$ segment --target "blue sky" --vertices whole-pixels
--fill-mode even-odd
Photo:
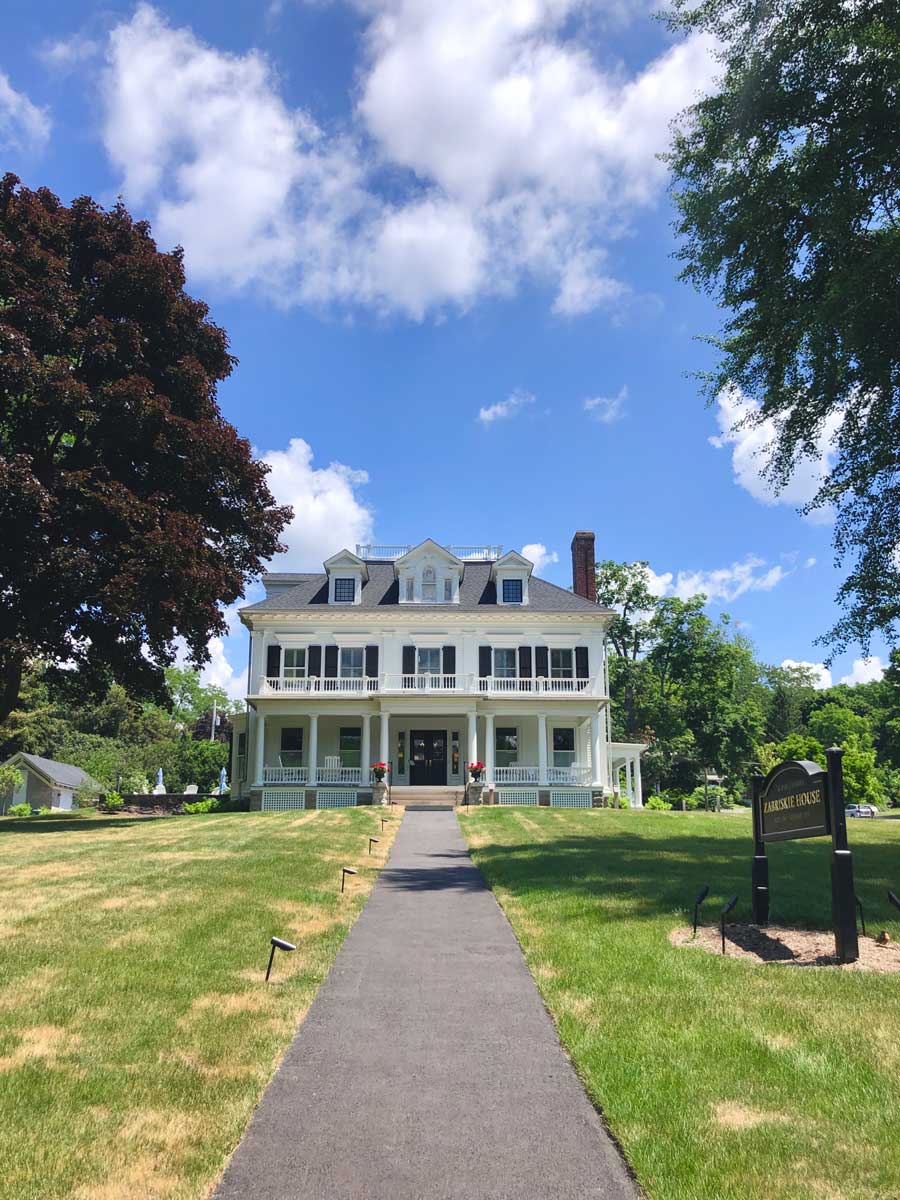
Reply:
[[[673,40],[645,4],[623,0],[355,0],[137,4],[6,0],[0,20],[0,140],[3,167],[68,199],[85,192],[108,204],[121,194],[133,212],[150,219],[161,247],[184,244],[191,290],[210,302],[213,317],[227,329],[241,365],[220,392],[223,411],[273,464],[272,490],[298,508],[283,568],[315,569],[329,552],[358,540],[407,543],[423,539],[538,547],[540,574],[570,584],[569,542],[576,527],[596,530],[598,557],[649,560],[659,589],[684,595],[703,589],[747,631],[764,661],[822,661],[815,640],[835,619],[830,522],[797,514],[829,457],[825,430],[820,461],[805,464],[788,493],[776,501],[757,478],[766,437],[727,432],[753,398],[729,395],[707,408],[692,375],[711,361],[699,335],[716,331],[720,318],[712,304],[678,281],[663,152],[670,121],[713,77],[708,45]],[[239,694],[245,651],[232,613],[232,634],[213,650],[209,676]],[[834,662],[832,678],[868,678],[880,663],[861,664],[857,649]]]

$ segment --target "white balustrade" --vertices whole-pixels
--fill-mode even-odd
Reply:
[[[265,766],[263,770],[263,783],[306,783],[308,779],[308,767],[281,767]]]
[[[290,695],[366,695],[379,690],[379,679],[372,677],[355,677],[351,678],[310,676],[297,678],[283,677],[266,677],[261,680],[259,695],[285,694]]]
[[[386,674],[379,677],[264,677],[259,684],[259,695],[366,696],[375,693],[433,692],[514,697],[541,695],[600,697],[604,696],[602,677],[584,678],[505,677],[496,676],[478,677],[471,674]]]
[[[590,768],[579,764],[572,764],[568,766],[554,766],[548,767],[548,784],[586,785],[590,783]]]
[[[317,780],[319,784],[361,785],[362,781],[362,767],[345,767],[317,767]]]
[[[473,676],[469,675],[422,673],[424,674],[387,674],[382,677],[382,692],[444,692],[468,693],[472,691]]]
[[[539,783],[539,768],[535,766],[515,765],[517,766],[494,767],[494,781],[498,784],[512,784]]]
[[[601,677],[585,678],[506,677],[488,676],[478,680],[478,687],[481,692],[491,695],[513,696],[518,695],[574,695],[603,696]]]

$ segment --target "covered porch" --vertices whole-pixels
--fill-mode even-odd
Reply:
[[[645,743],[625,743],[611,742],[609,747],[610,753],[611,785],[614,792],[627,797],[630,807],[643,808],[641,769],[641,754],[649,748]]]

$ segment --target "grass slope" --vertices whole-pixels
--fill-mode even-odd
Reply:
[[[393,838],[372,810],[215,815],[159,820],[90,817],[0,822],[0,1195],[6,1200],[150,1200],[204,1196],[215,1180],[366,897]],[[274,933],[298,944],[297,953],[277,956],[271,984],[263,984],[269,939]],[[354,865],[360,872],[340,895],[340,867]],[[377,857],[366,854],[369,834],[381,837]]]
[[[750,824],[742,816],[669,813],[488,808],[460,816],[477,862],[503,905],[572,1060],[650,1197],[659,1200],[893,1200],[900,1196],[900,976],[858,972],[751,965],[669,945],[667,934],[686,921],[686,910],[704,882],[712,886],[705,919],[712,924],[726,898],[739,891],[738,919],[749,919]],[[829,926],[829,842],[816,840],[770,846],[773,923]],[[869,932],[887,928],[894,940],[900,937],[896,911],[886,906],[886,888],[900,886],[900,821],[851,822],[857,892],[865,905]]]

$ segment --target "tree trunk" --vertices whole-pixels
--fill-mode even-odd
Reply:
[[[24,662],[20,659],[8,659],[0,658],[0,725],[4,722],[15,708],[18,701],[24,667]]]

